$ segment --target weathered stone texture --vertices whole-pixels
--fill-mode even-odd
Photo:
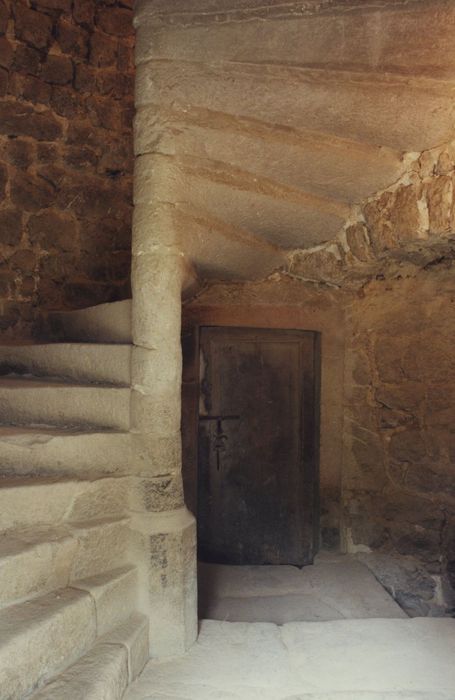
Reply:
[[[347,337],[352,339],[347,358],[344,498],[351,545],[356,552],[366,547],[392,557],[393,568],[400,567],[397,555],[412,557],[420,584],[413,587],[408,568],[402,571],[399,584],[401,601],[411,614],[433,614],[444,607],[440,590],[449,582],[454,585],[455,555],[452,538],[455,526],[455,436],[453,426],[455,411],[455,363],[453,351],[455,340],[455,316],[454,312],[455,284],[453,267],[440,260],[438,264],[410,279],[375,281],[366,285],[350,307]],[[451,594],[445,596],[447,606],[451,603]]]
[[[410,164],[406,173],[397,183],[365,200],[361,206],[353,212],[351,219],[337,237],[314,249],[292,251],[288,256],[288,270],[302,279],[354,288],[363,286],[366,279],[373,279],[379,275],[400,276],[404,264],[423,268],[439,257],[446,255],[448,248],[452,247],[455,234],[455,201],[454,194],[455,172],[455,142],[445,146],[426,151]]]
[[[129,296],[132,194],[133,35],[131,3],[114,0],[40,0],[32,3],[3,0],[0,4],[0,212],[0,310],[2,317],[0,332],[17,337],[32,332],[35,319],[41,311],[80,307]]]
[[[370,279],[366,274],[356,290],[309,284],[278,274],[261,283],[211,285],[184,309],[185,327],[190,328],[195,319],[203,325],[260,325],[264,327],[297,327],[303,315],[303,327],[322,330],[321,509],[321,538],[324,546],[338,547],[339,518],[336,504],[341,495],[344,506],[342,528],[349,551],[357,552],[410,615],[440,615],[455,603],[455,439],[453,424],[455,413],[455,362],[453,350],[455,342],[455,276],[449,240],[445,249],[434,249],[429,266],[417,256],[409,268],[392,259],[393,275]],[[188,502],[193,502],[191,491],[193,478],[191,443],[188,437],[190,394],[184,392],[184,476]],[[335,369],[341,348],[331,355],[329,345],[338,331],[345,337],[345,375],[343,396],[331,394],[343,371]],[[343,457],[335,445],[339,435],[333,428],[337,410],[344,412]],[[327,450],[334,450],[333,461],[343,473],[341,486],[335,477]],[[363,244],[368,240],[364,227],[356,226],[351,235]],[[319,324],[330,308],[335,320],[328,325]],[[301,277],[316,277],[308,270]]]

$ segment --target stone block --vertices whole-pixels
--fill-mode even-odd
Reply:
[[[451,215],[453,204],[453,189],[454,187],[452,175],[442,175],[439,177],[432,178],[425,187],[425,194],[428,208],[429,218],[429,229],[431,234],[441,235],[450,232],[451,228]]]
[[[346,230],[346,241],[350,251],[355,258],[361,262],[367,262],[372,261],[373,257],[369,242],[367,229],[365,225],[360,223],[349,226]]]
[[[75,58],[85,59],[88,54],[88,49],[89,35],[82,27],[76,26],[65,19],[61,18],[57,26],[57,41],[60,48],[64,54],[68,54]]]
[[[393,205],[390,211],[390,218],[392,229],[394,233],[400,241],[418,239],[422,233],[425,222],[422,220],[418,202],[421,196],[420,185],[408,185],[399,187],[394,194],[394,200]]]
[[[425,458],[426,454],[426,447],[422,435],[419,430],[411,429],[392,435],[390,442],[390,456],[394,459],[400,462],[405,462],[414,463]]]
[[[44,13],[31,9],[21,4],[17,4],[15,15],[15,27],[16,37],[22,41],[38,49],[44,49],[50,44],[52,37],[53,22],[51,18]]]
[[[98,642],[91,650],[63,673],[37,693],[33,695],[33,700],[61,700],[65,698],[76,700],[121,700],[128,684],[128,667],[127,650],[119,644]]]
[[[117,58],[117,49],[118,45],[117,41],[108,37],[104,34],[99,32],[95,32],[91,35],[90,42],[90,49],[89,58],[90,64],[96,67],[111,67],[116,66]]]
[[[146,616],[135,612],[127,621],[117,627],[105,638],[107,643],[114,644],[120,644],[126,648],[128,653],[128,674],[130,683],[137,678],[142,671],[149,658],[149,622]]]
[[[32,107],[20,103],[8,102],[3,102],[0,106],[0,133],[10,136],[29,136],[40,141],[53,141],[59,138],[62,134],[62,130],[60,125],[50,111],[35,112]]]
[[[132,21],[132,13],[129,9],[118,7],[105,7],[107,8],[102,8],[97,12],[96,19],[97,25],[106,33],[114,36],[125,37],[131,35]]]
[[[337,281],[342,273],[342,266],[341,253],[337,246],[332,246],[330,250],[328,249],[311,252],[296,253],[293,257],[290,269],[292,273],[309,280],[320,281],[320,280]]]
[[[12,245],[18,245],[22,235],[22,214],[19,209],[8,207],[8,208],[0,210],[0,239],[3,244]]]
[[[147,478],[132,477],[130,481],[129,492],[128,497],[130,510],[137,512],[160,512],[174,510],[184,507],[182,479],[181,472],[171,474],[167,475]]]
[[[41,143],[43,142],[37,144],[36,149],[36,155],[38,163],[42,164],[43,163],[48,164],[53,163],[58,160],[59,156],[59,148],[57,144],[49,143]]]
[[[430,607],[430,602],[434,595],[436,586],[433,577],[426,572],[423,566],[411,558],[396,556],[380,553],[360,554],[355,556],[368,566],[378,580],[406,612],[412,617],[429,615]]]
[[[0,66],[8,69],[11,65],[13,57],[13,47],[11,43],[8,39],[4,37],[0,37]]]
[[[53,248],[61,249],[65,251],[69,251],[74,250],[77,245],[77,225],[73,218],[55,210],[49,210],[30,217],[27,224],[27,230],[32,244],[38,244],[45,250],[49,250]]]
[[[95,5],[92,0],[74,0],[73,7],[73,17],[77,23],[89,27],[93,26],[95,9]]]
[[[68,12],[71,10],[72,0],[36,0],[35,4],[38,8],[43,10]]]
[[[398,409],[412,413],[416,413],[423,402],[425,398],[426,388],[424,384],[417,382],[404,381],[396,386],[390,385],[378,387],[375,392],[375,400],[379,403],[387,407],[394,409]]]
[[[96,82],[96,70],[90,66],[83,63],[76,63],[75,68],[75,74],[74,85],[76,90],[90,93],[94,93]]]
[[[180,384],[176,382],[174,386],[166,387],[160,390],[147,394],[136,388],[131,391],[131,413],[130,424],[133,431],[153,436],[162,437],[176,434],[180,427]]]
[[[0,624],[2,631],[2,645],[0,653],[0,686],[6,698],[21,698],[45,679],[59,671],[62,667],[72,663],[92,645],[96,636],[96,624],[94,602],[87,593],[70,589],[62,589],[42,597],[10,607],[0,612]]]
[[[131,359],[132,363],[131,371],[132,383],[147,392],[152,394],[154,390],[159,394],[163,391],[169,390],[173,392],[178,391],[181,383],[182,365],[182,356],[180,344],[176,343],[174,347],[166,347],[150,349],[138,346],[133,346]]]
[[[197,583],[196,560],[196,531],[194,517],[183,507],[182,509],[166,513],[140,516],[135,514],[132,520],[132,528],[137,533],[138,545],[146,566],[145,574],[148,597],[146,604],[146,612],[149,617],[151,630],[160,630],[160,634],[150,638],[150,653],[152,657],[161,658],[184,653],[195,640],[197,636]]]
[[[147,477],[154,475],[173,473],[181,469],[181,441],[180,430],[172,435],[160,437],[147,434],[131,433],[132,459],[132,466],[133,472],[137,475],[142,475]]]
[[[0,34],[4,34],[7,30],[8,22],[10,15],[10,9],[8,5],[5,0],[1,0],[0,5]]]
[[[86,591],[91,595],[95,603],[97,626],[97,636],[103,636],[125,621],[135,610],[137,602],[137,570],[132,567],[115,569],[105,574],[98,574],[92,577],[76,581],[71,584],[73,588]]]
[[[30,76],[24,76],[18,94],[21,96],[27,101],[37,104],[49,105],[51,94],[51,87],[43,80]]]
[[[367,226],[368,232],[374,252],[380,252],[397,246],[397,238],[390,221],[388,215],[393,200],[393,196],[391,192],[385,192],[377,199],[369,201],[363,208],[363,212]]]
[[[0,67],[0,94],[2,97],[6,95],[9,82],[9,75],[7,70],[3,68]]]
[[[53,109],[59,115],[71,119],[80,114],[82,110],[81,102],[76,93],[70,88],[54,87],[52,90],[50,102]]]
[[[118,517],[125,514],[127,506],[127,499],[125,493],[128,486],[128,479],[117,478],[113,479],[106,478],[94,481],[86,482],[75,495],[70,508],[67,512],[67,519],[80,522],[97,518],[112,517]]]
[[[9,258],[8,263],[11,268],[17,271],[34,273],[37,263],[37,259],[36,252],[32,250],[28,249],[19,249]]]
[[[115,569],[126,564],[128,557],[129,533],[128,520],[124,519],[106,520],[92,521],[91,523],[71,524],[71,531],[79,544],[77,555],[73,561],[69,578],[73,582]]]
[[[159,252],[134,256],[132,264],[132,283],[136,300],[133,310],[132,325],[134,344],[145,347],[154,348],[168,347],[174,344],[180,345],[181,308],[180,301],[182,284],[183,266],[183,257],[171,250],[167,252]],[[149,298],[154,298],[155,302],[152,306],[148,302]]]
[[[13,534],[3,534],[1,539],[0,592],[0,605],[5,606],[18,601],[44,594],[55,589],[65,587],[68,582],[70,565],[78,543],[68,535],[64,528],[55,528],[51,529],[35,526],[33,530],[29,529],[17,531]]]
[[[38,75],[40,68],[40,52],[32,47],[21,44],[16,45],[13,62],[13,70],[18,72],[25,73],[32,75]]]
[[[32,162],[34,158],[34,151],[33,145],[30,141],[20,138],[16,138],[7,141],[4,145],[4,155],[6,159],[10,164],[18,166],[20,168],[26,169]]]
[[[49,54],[45,62],[42,67],[42,76],[44,80],[52,84],[64,85],[72,81],[73,75],[73,64],[71,59],[62,55]]]

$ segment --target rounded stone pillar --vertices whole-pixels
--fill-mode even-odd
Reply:
[[[133,341],[132,364],[131,419],[133,470],[129,500],[142,579],[142,606],[150,619],[151,656],[156,658],[183,653],[197,638],[196,530],[194,518],[185,507],[182,488],[180,423],[181,419],[181,295],[185,269],[183,255],[178,245],[168,207],[162,205],[163,201],[172,202],[173,188],[167,178],[166,163],[153,152],[145,152],[137,145],[154,140],[146,138],[150,122],[137,120],[135,126],[136,157],[132,260],[132,335]],[[137,101],[148,100],[147,85],[152,85],[152,73],[149,80],[137,85]],[[141,33],[152,31],[152,27],[142,26],[139,12],[134,23]],[[137,64],[143,63],[139,49],[137,55]],[[141,65],[142,74],[148,67]]]

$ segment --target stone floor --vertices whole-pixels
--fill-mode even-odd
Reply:
[[[377,581],[366,566],[350,557],[341,555],[320,554],[316,557],[314,566],[308,566],[301,569],[290,566],[224,566],[209,564],[199,564],[199,618],[236,622],[272,622],[278,624],[299,621],[320,621],[362,618],[403,618],[407,616]]]
[[[127,691],[126,700],[427,700],[455,700],[455,620],[436,618],[339,620],[329,622],[299,622],[278,626],[268,623],[234,623],[214,621],[202,621],[198,642],[185,657],[165,662],[150,662],[141,676]]]
[[[424,618],[409,619],[362,564],[347,557],[331,557],[326,555],[318,558],[315,565],[301,570],[291,567],[228,567],[201,565],[199,573],[200,611],[205,618],[201,623],[198,641],[185,657],[161,662],[150,662],[141,676],[127,691],[126,700],[455,700],[455,620]]]

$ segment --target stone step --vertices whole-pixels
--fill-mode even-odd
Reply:
[[[363,0],[338,3],[343,6],[341,11],[316,11],[324,3],[314,3],[315,12],[308,11],[309,2],[299,17],[298,3],[289,4],[289,18],[284,4],[259,3],[268,16],[275,10],[280,16],[268,21],[251,13],[239,30],[237,22],[216,21],[215,15],[221,16],[219,7],[212,13],[204,11],[192,26],[189,17],[189,0],[181,0],[185,19],[174,15],[174,22],[164,27],[161,21],[151,30],[138,31],[136,51],[139,61],[154,57],[165,60],[252,62],[262,63],[265,69],[269,63],[289,63],[290,58],[299,65],[322,67],[356,68],[451,78],[455,75],[455,54],[453,48],[453,33],[455,26],[455,8],[452,2],[397,2],[367,3]],[[177,8],[175,1],[166,5],[165,12],[174,13]],[[414,37],[420,37],[417,44]]]
[[[127,344],[131,342],[131,300],[123,301],[98,305],[81,310],[69,312],[50,313],[47,320],[51,336],[56,339],[74,342],[112,344]]]
[[[406,170],[407,160],[402,158],[402,153],[389,148],[374,146],[354,140],[337,138],[314,130],[271,129],[269,125],[256,119],[238,119],[197,110],[183,113],[162,113],[163,121],[155,124],[155,128],[145,128],[137,135],[136,146],[138,153],[157,153],[188,158],[205,159],[240,168],[247,168],[251,175],[269,179],[314,195],[334,197],[339,200],[358,201],[386,187],[400,178]],[[142,119],[148,120],[147,108],[139,110],[136,118],[139,126]]]
[[[349,216],[349,207],[343,202],[333,199],[328,199],[303,192],[292,186],[284,186],[267,178],[261,178],[238,168],[233,170],[227,166],[215,165],[210,161],[201,166],[200,162],[191,167],[183,166],[183,170],[187,184],[188,204],[208,213],[209,217],[215,216],[236,229],[248,231],[260,240],[265,240],[275,246],[290,249],[306,246],[311,247],[336,236]]]
[[[76,554],[71,562],[69,573],[69,580],[72,581],[97,575],[109,571],[114,568],[127,564],[130,553],[131,532],[128,526],[129,518],[119,518],[117,519],[103,519],[78,523],[71,523],[70,528],[72,537],[76,540],[78,545]]]
[[[95,602],[97,626],[97,636],[102,636],[124,622],[135,610],[137,606],[137,571],[135,567],[125,566],[70,583],[70,587],[89,593]]]
[[[29,374],[37,376],[58,377],[68,380],[85,383],[92,382],[128,386],[130,382],[130,360],[131,350],[130,345],[99,344],[85,343],[54,343],[46,344],[11,346],[12,345],[0,346],[0,375],[12,373],[21,374]]]
[[[129,430],[130,394],[130,387],[118,387],[89,384],[78,384],[30,378],[10,377],[1,377],[0,382],[0,423],[14,425],[41,424],[63,426],[85,426],[123,430]]]
[[[96,619],[95,602],[88,592],[69,588],[53,592],[41,597],[0,611],[0,686],[3,696],[9,700],[19,700],[39,685],[60,672],[73,663],[94,644],[96,637]]]
[[[148,659],[148,619],[143,615],[134,612],[127,621],[108,634],[99,639],[90,650],[62,674],[32,696],[32,700],[61,700],[66,697],[70,700],[120,700],[128,684],[135,680],[144,667]]]
[[[123,568],[89,579],[77,581],[72,585],[0,611],[0,628],[2,632],[0,644],[0,685],[3,697],[13,700],[19,699],[69,666],[90,649],[98,636],[108,633],[120,624],[124,625],[135,609],[136,599],[136,571],[132,568]]]
[[[36,527],[48,525],[58,526],[70,521],[81,521],[120,516],[126,514],[126,492],[129,481],[128,477],[106,478],[91,480],[65,480],[30,478],[0,478],[0,532],[18,528]]]
[[[115,520],[109,519],[74,524],[69,524],[51,528],[36,526],[3,533],[0,538],[0,608],[67,586],[78,579],[100,575],[126,564],[128,557],[128,545],[129,539],[128,518]]]
[[[386,74],[376,71],[319,69],[296,66],[234,62],[224,64],[152,60],[138,65],[136,77],[137,95],[143,96],[138,103],[139,109],[149,105],[156,117],[156,104],[167,112],[179,105],[179,112],[196,109],[205,109],[240,119],[257,119],[275,128],[310,129],[345,138],[402,151],[420,151],[452,139],[455,116],[455,106],[451,96],[451,84],[430,78],[411,77],[405,74]],[[149,78],[151,73],[154,77],[152,87]]]
[[[5,477],[10,476],[50,476],[87,478],[91,479],[107,475],[124,475],[128,473],[130,461],[130,447],[131,433],[123,431],[67,429],[51,426],[32,427],[0,426],[0,475]]]

